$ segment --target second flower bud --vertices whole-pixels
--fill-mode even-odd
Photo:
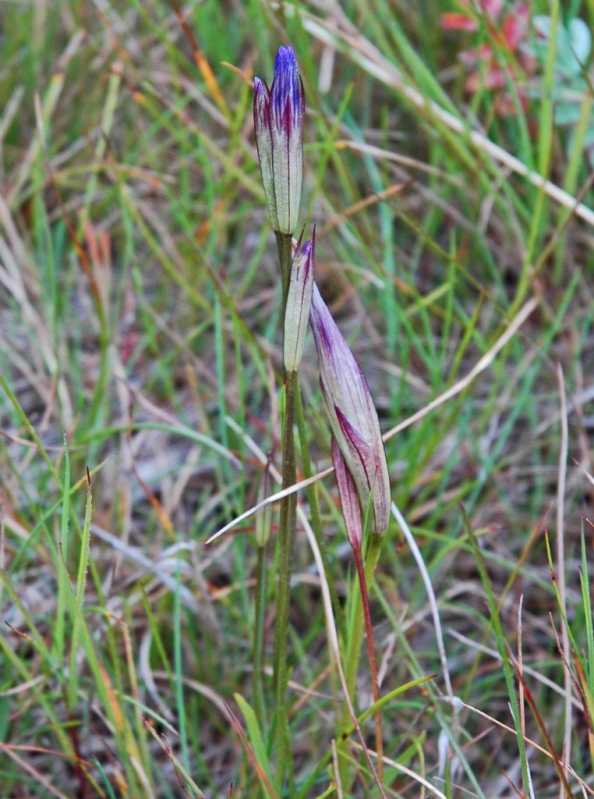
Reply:
[[[300,239],[292,265],[285,313],[284,334],[284,363],[287,373],[297,371],[302,358],[310,311],[314,278],[315,246],[315,229],[312,239],[304,243],[302,248]]]

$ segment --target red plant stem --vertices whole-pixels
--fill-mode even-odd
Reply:
[[[374,704],[378,705],[380,698],[377,665],[375,652],[373,631],[365,572],[360,546],[353,548],[354,557],[359,580],[365,623],[368,654],[371,674]],[[377,768],[379,781],[383,783],[383,743],[381,713],[381,709],[377,706],[374,711],[376,736]]]

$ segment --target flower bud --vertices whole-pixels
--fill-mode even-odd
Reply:
[[[297,370],[302,358],[311,304],[314,274],[315,252],[315,229],[312,240],[305,242],[302,248],[298,248],[292,265],[285,313],[284,330],[284,364],[287,372],[293,372]]]
[[[320,382],[332,429],[338,445],[356,486],[362,513],[365,514],[371,501],[371,531],[382,535],[389,525],[391,500],[388,468],[377,414],[368,385],[354,357],[334,321],[316,286],[314,284],[310,320],[320,364]]]
[[[271,224],[275,231],[285,234],[292,234],[296,227],[301,196],[303,165],[303,144],[304,92],[294,52],[291,47],[280,47],[275,60],[274,79],[271,88],[258,78],[254,79],[254,122],[258,155]]]
[[[361,549],[363,538],[362,517],[357,490],[353,479],[340,450],[336,439],[333,434],[331,451],[346,530],[348,538],[353,550]]]

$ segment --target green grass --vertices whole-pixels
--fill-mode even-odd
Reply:
[[[276,47],[290,42],[296,50],[307,96],[302,224],[318,226],[316,281],[370,382],[384,432],[394,428],[464,378],[501,337],[531,297],[537,306],[484,371],[461,391],[386,442],[393,498],[414,534],[437,601],[432,608],[417,562],[395,520],[386,534],[370,591],[381,685],[386,795],[465,797],[591,795],[594,778],[593,491],[591,473],[594,340],[592,228],[585,217],[506,165],[471,132],[479,129],[494,144],[592,209],[588,161],[580,148],[592,100],[586,97],[577,131],[555,126],[550,89],[555,79],[553,54],[533,80],[537,88],[524,103],[522,71],[509,71],[517,114],[501,118],[491,89],[467,96],[459,50],[488,42],[506,65],[514,64],[486,24],[476,34],[442,31],[439,15],[461,7],[437,1],[347,0],[336,15],[300,1],[282,11],[258,0],[189,2],[183,13],[202,60],[167,0],[97,3],[2,3],[0,82],[0,797],[223,797],[278,797],[272,660],[277,566],[272,541],[265,556],[263,708],[256,706],[252,674],[257,562],[253,516],[207,548],[206,539],[256,503],[264,469],[258,451],[280,464],[281,283],[255,155],[249,77],[271,77]],[[292,798],[336,796],[335,775],[346,777],[342,796],[379,796],[355,733],[340,741],[344,702],[329,639],[321,582],[306,534],[298,527],[291,596],[289,721],[293,766]],[[299,495],[308,519],[321,519],[341,657],[349,650],[349,624],[356,579],[332,476]],[[309,339],[300,376],[304,407],[302,430],[314,474],[329,466],[330,431],[322,406],[314,347]],[[557,563],[556,516],[561,438],[557,365],[562,364],[569,411],[563,563]],[[368,662],[361,657],[353,699],[368,746],[375,745]],[[592,14],[592,4],[532,3],[532,13]],[[432,614],[440,617],[454,703],[448,698]],[[572,702],[570,772],[562,767],[566,707]],[[319,90],[321,65],[335,59],[328,92]],[[558,651],[564,624],[569,651]]]

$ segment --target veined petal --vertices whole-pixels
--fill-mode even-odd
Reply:
[[[354,426],[345,415],[339,406],[335,406],[334,410],[343,437],[348,443],[350,449],[362,463],[365,473],[369,474],[367,481],[370,487],[375,467],[373,460],[373,447],[365,438]]]
[[[275,190],[278,225],[276,229],[283,233],[293,233],[297,223],[301,195],[303,166],[303,144],[304,92],[294,52],[291,47],[280,47],[275,62],[275,76],[270,92],[270,123],[272,146],[272,170]]]
[[[377,424],[377,417],[368,385],[352,352],[341,334],[316,286],[314,284],[310,321],[319,359],[321,376],[330,394],[348,419],[353,422],[365,437],[369,438],[374,417]]]
[[[311,241],[307,241],[298,251],[293,261],[291,272],[285,315],[284,332],[284,359],[286,372],[292,372],[297,370],[302,358],[310,310],[314,275],[315,253],[315,230]]]
[[[296,130],[288,124],[282,123],[278,126],[273,118],[271,126],[272,154],[272,166],[278,218],[279,232],[284,233],[293,233],[297,224],[302,188],[303,162],[302,137],[302,128]],[[287,99],[285,119],[289,117],[288,110],[291,102]]]
[[[300,120],[302,123],[303,105],[303,91],[296,57],[292,48],[280,46],[275,59],[274,72],[274,79],[271,89],[271,95],[273,106],[273,113],[278,125],[282,119],[283,124],[292,127],[298,127]]]
[[[338,441],[343,441],[345,445],[345,457],[350,466],[360,498],[362,513],[366,514],[371,495],[372,508],[371,531],[379,534],[384,533],[389,524],[391,499],[388,468],[378,423],[378,437],[372,442],[367,441],[345,416],[340,408],[336,407],[335,412],[342,434]],[[346,450],[350,455],[350,459],[346,454]]]
[[[389,525],[391,516],[391,494],[388,469],[383,446],[381,454],[377,455],[376,466],[376,470],[373,485],[373,511],[375,532],[380,535],[386,531]]]
[[[390,495],[389,474],[377,415],[369,387],[353,355],[337,327],[316,286],[314,286],[310,320],[320,364],[320,382],[334,435],[357,488],[362,511],[365,513],[371,499],[373,512],[371,526],[374,532],[381,534],[387,529],[390,517]]]
[[[271,224],[274,230],[278,229],[278,215],[277,211],[273,169],[273,150],[271,128],[270,95],[268,88],[265,83],[258,78],[254,78],[254,103],[253,107],[256,142],[261,173]]]
[[[331,451],[346,530],[348,539],[353,549],[361,549],[363,534],[361,511],[358,495],[355,484],[344,459],[336,439],[333,435]]]

